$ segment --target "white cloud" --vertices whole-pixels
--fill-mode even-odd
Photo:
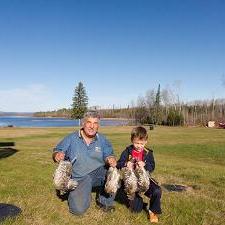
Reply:
[[[4,111],[9,112],[11,111],[16,112],[27,112],[44,111],[50,109],[50,105],[52,101],[53,97],[52,93],[45,85],[41,84],[34,84],[14,89],[0,90],[0,111]]]

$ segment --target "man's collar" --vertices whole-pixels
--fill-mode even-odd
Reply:
[[[84,129],[82,127],[79,131],[78,136],[79,134],[79,138],[82,138],[81,131],[82,130]]]

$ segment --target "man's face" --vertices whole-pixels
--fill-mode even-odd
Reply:
[[[97,118],[90,118],[92,117],[88,118],[83,122],[83,129],[86,136],[91,138],[95,136],[98,130],[99,126],[99,119]]]
[[[140,139],[138,138],[134,138],[133,140],[133,144],[135,148],[135,149],[139,151],[143,149],[147,142],[147,140]]]

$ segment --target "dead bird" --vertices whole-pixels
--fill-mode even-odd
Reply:
[[[55,189],[60,191],[60,195],[63,195],[69,191],[74,189],[78,186],[78,182],[76,180],[72,179],[71,180],[72,170],[72,163],[69,161],[60,160],[59,164],[54,173],[53,178],[53,184],[54,182]]]
[[[105,191],[110,194],[115,194],[120,186],[120,174],[117,168],[109,167],[108,171],[107,172],[107,177],[105,185]]]
[[[137,178],[138,191],[141,193],[145,192],[149,189],[150,181],[150,175],[148,171],[143,167],[136,166],[135,170],[134,172]]]
[[[125,168],[122,168],[123,175],[123,179],[124,183],[125,191],[129,200],[133,200],[135,196],[135,194],[138,190],[138,184],[137,182],[138,180],[135,174],[133,169],[129,169],[128,167],[123,167]]]

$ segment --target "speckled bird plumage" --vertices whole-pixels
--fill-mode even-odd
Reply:
[[[67,161],[60,160],[59,164],[54,173],[53,178],[53,182],[56,190],[59,190],[61,195],[65,194],[67,192],[76,188],[78,184],[78,182],[73,179],[71,179],[72,170],[72,166],[71,162]]]
[[[122,170],[123,174],[123,178],[125,189],[125,191],[127,195],[129,200],[133,200],[135,196],[135,194],[138,190],[138,186],[137,181],[138,181],[133,169],[129,169],[128,167],[124,167]]]
[[[109,167],[108,171],[107,172],[107,177],[105,185],[105,191],[110,194],[112,194],[116,193],[118,189],[120,186],[120,174],[117,168]]]
[[[150,177],[149,172],[146,171],[144,167],[143,168],[139,167],[136,167],[134,173],[135,171],[136,178],[137,176],[138,191],[141,192],[145,192],[149,189],[150,181]]]

